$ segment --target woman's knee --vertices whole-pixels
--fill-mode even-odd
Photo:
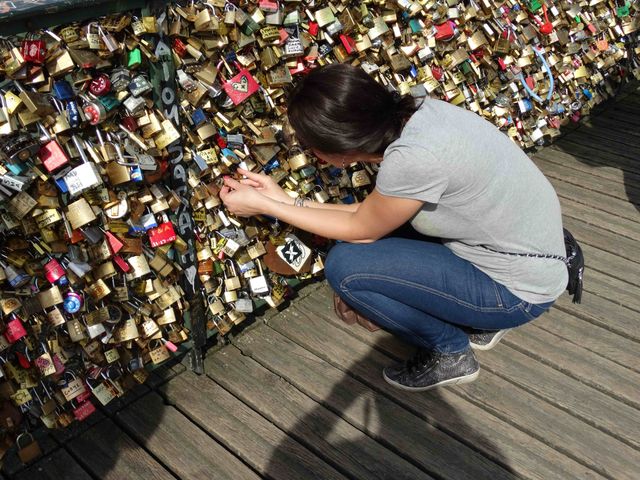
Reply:
[[[338,290],[343,280],[355,271],[355,261],[358,256],[357,251],[361,245],[344,242],[340,242],[333,246],[329,252],[325,261],[325,276],[334,290]]]

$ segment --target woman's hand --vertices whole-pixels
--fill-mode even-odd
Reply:
[[[276,201],[289,204],[293,204],[293,198],[286,194],[284,190],[268,175],[255,173],[239,168],[236,171],[246,177],[240,181],[241,184],[250,186],[256,189],[263,195]]]
[[[263,214],[266,204],[270,202],[270,199],[264,195],[256,188],[250,185],[241,183],[229,177],[224,177],[224,185],[220,191],[220,198],[231,213],[239,216],[246,217]]]

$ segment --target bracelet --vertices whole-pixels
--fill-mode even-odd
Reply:
[[[296,197],[294,202],[294,206],[299,207],[305,207],[304,203],[306,199],[305,197],[299,196],[301,197]]]

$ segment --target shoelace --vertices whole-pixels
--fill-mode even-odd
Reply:
[[[420,367],[424,365],[433,358],[433,352],[421,349],[412,357],[406,361],[406,369],[411,372]]]

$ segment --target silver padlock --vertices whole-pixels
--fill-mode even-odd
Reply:
[[[249,313],[253,312],[253,303],[250,297],[246,293],[242,293],[240,297],[235,301],[234,305],[234,309],[240,312]]]
[[[63,179],[72,198],[85,191],[103,184],[102,179],[94,163],[88,160],[84,148],[83,141],[74,134],[72,140],[82,160],[82,164],[74,168],[66,174]]]
[[[269,287],[267,279],[264,274],[263,269],[261,263],[259,259],[257,259],[256,262],[258,266],[259,273],[260,274],[256,276],[249,279],[249,283],[251,291],[254,295],[258,295],[265,294],[269,292]]]

